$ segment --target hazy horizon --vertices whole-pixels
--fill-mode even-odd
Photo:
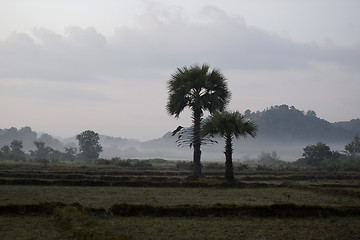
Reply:
[[[35,132],[45,132],[57,137],[67,138],[88,129],[104,135],[133,139],[146,140],[157,138],[180,125],[189,126],[191,122],[189,109],[177,119],[168,115],[165,108],[168,96],[167,82],[178,67],[207,63],[213,68],[219,68],[227,79],[232,98],[228,109],[243,112],[248,109],[261,111],[271,106],[286,104],[305,111],[314,110],[319,118],[332,122],[347,121],[360,117],[358,106],[360,99],[360,17],[358,13],[360,2],[356,0],[342,1],[338,0],[296,1],[273,0],[239,1],[231,0],[167,1],[135,0],[130,2],[110,0],[100,1],[58,1],[35,0],[31,1],[0,1],[0,90],[1,128],[30,126]]]
[[[38,136],[42,135],[43,134],[48,134],[54,137],[59,138],[59,140],[63,140],[74,137],[81,132],[87,130],[94,130],[92,129],[84,129],[81,131],[68,136],[66,136],[56,135],[51,132],[42,131],[41,129],[35,129],[31,126],[25,125],[27,126],[18,126],[0,127],[1,130],[9,129],[13,127],[17,128],[18,130],[25,127],[29,127],[33,130],[31,131],[37,132]],[[174,130],[175,129],[169,129],[169,130],[158,134],[158,135],[148,139],[144,139],[131,137],[123,136],[117,136],[109,134],[105,134],[100,132],[97,133],[100,135],[109,136],[107,137],[121,138],[131,140],[137,140],[141,142],[144,142],[156,139],[161,138],[168,133]],[[271,107],[270,105],[268,108],[260,110],[252,111],[254,110],[248,109],[252,112],[262,111],[267,109]],[[297,109],[305,113],[306,113],[306,110],[301,109]],[[358,119],[360,118],[353,118],[353,119],[343,120],[346,121],[350,121],[354,119]],[[329,121],[326,119],[322,119],[327,121]],[[332,123],[336,123],[334,122],[329,122]]]

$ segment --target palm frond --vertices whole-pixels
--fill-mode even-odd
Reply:
[[[182,126],[178,126],[173,132],[172,130],[172,136],[173,136],[177,133],[182,129],[184,128]]]
[[[175,141],[178,145],[177,146],[179,147],[188,146],[191,148],[192,148],[194,135],[193,136],[194,130],[193,132],[193,127],[185,128],[180,126],[172,132],[172,136],[176,136],[177,134],[177,140]],[[207,145],[216,143],[217,144],[218,142],[210,137],[211,136],[201,136],[201,144],[203,145]],[[181,127],[181,129],[178,128]]]
[[[218,135],[222,137],[231,136],[235,136],[233,137],[238,138],[241,136],[245,137],[249,135],[255,138],[257,131],[257,127],[255,123],[251,119],[245,120],[243,115],[241,115],[238,111],[230,112],[216,112],[203,121],[205,122],[202,127],[202,136],[208,135],[211,137]]]

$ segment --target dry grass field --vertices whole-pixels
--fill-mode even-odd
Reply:
[[[0,168],[0,239],[181,239],[360,239],[360,173],[355,172],[261,171],[250,171],[236,172],[238,183],[228,184],[222,180],[222,170],[205,171],[204,178],[195,181],[187,177],[191,171],[179,170],[171,167],[151,169],[128,169],[119,167],[71,165],[50,165],[46,166],[30,164],[2,164]]]

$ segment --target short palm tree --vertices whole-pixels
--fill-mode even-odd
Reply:
[[[237,140],[241,136],[245,137],[248,135],[255,137],[256,136],[257,128],[256,124],[251,120],[245,120],[243,115],[242,115],[237,111],[232,112],[215,112],[205,120],[202,129],[202,136],[209,135],[213,137],[215,135],[219,135],[224,138],[225,142],[225,156],[226,160],[225,165],[225,177],[227,181],[235,181],[233,170],[232,158],[233,148],[233,141],[234,136]]]
[[[187,67],[178,68],[176,72],[172,74],[171,78],[168,82],[168,90],[169,96],[166,108],[168,113],[178,118],[181,112],[187,107],[191,109],[192,113],[192,125],[191,144],[194,148],[193,162],[194,168],[194,178],[199,178],[201,174],[201,165],[200,161],[201,157],[201,133],[200,135],[202,117],[204,111],[208,111],[212,113],[216,111],[223,111],[230,100],[230,93],[228,89],[226,80],[219,69],[214,69],[210,71],[210,66],[205,64],[201,66],[195,65]]]

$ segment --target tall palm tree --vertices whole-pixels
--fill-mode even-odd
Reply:
[[[187,67],[178,68],[176,72],[170,76],[171,78],[168,82],[168,90],[169,96],[166,108],[168,113],[178,118],[181,112],[187,107],[191,109],[192,113],[192,125],[191,144],[194,148],[193,161],[194,168],[193,170],[194,178],[199,178],[201,174],[201,165],[200,161],[201,157],[201,142],[200,125],[202,120],[203,112],[208,110],[211,114],[216,111],[223,111],[230,100],[230,93],[228,90],[227,83],[225,78],[219,69],[210,70],[210,65],[203,64],[202,66],[194,65]]]
[[[235,181],[233,170],[232,158],[233,148],[233,143],[232,141],[234,137],[237,139],[241,136],[245,137],[248,135],[255,137],[256,136],[257,128],[256,124],[251,120],[245,120],[243,115],[242,115],[237,111],[232,112],[215,112],[205,120],[202,126],[202,135],[204,136],[209,134],[210,136],[219,135],[224,138],[225,142],[225,160],[226,158],[225,167],[225,177],[227,181]]]

